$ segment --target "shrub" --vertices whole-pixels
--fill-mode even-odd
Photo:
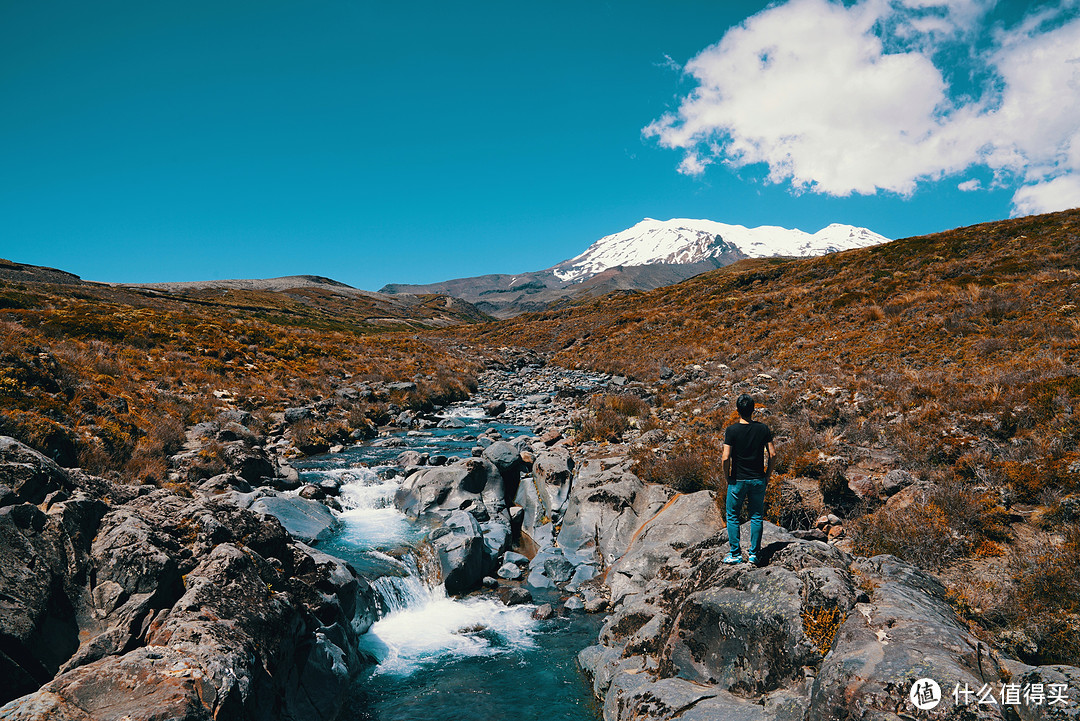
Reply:
[[[1043,544],[1033,553],[1015,553],[1010,559],[1011,593],[1012,602],[1010,608],[1015,620],[1024,624],[1029,635],[1033,636],[1040,648],[1039,663],[1062,663],[1074,665],[1080,662],[1080,638],[1077,634],[1076,614],[1080,613],[1080,578],[1076,571],[1080,564],[1080,527],[1074,524],[1065,529],[1065,541],[1059,545],[1048,542]]]
[[[949,526],[944,511],[932,504],[913,504],[897,510],[882,509],[849,522],[847,526],[853,541],[854,550],[861,555],[870,556],[882,554],[891,554],[924,568],[937,569],[962,554],[962,545]]]
[[[644,455],[635,463],[633,471],[646,482],[663,484],[680,493],[691,493],[703,490],[712,490],[722,494],[727,492],[718,463],[709,455],[689,450],[685,450],[668,455],[660,455],[650,454]]]
[[[846,617],[838,607],[825,608],[815,607],[809,607],[802,610],[801,616],[804,632],[809,639],[816,645],[822,655],[826,655],[831,649],[835,641],[836,634]]]

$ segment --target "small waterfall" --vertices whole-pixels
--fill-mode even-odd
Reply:
[[[435,595],[446,596],[438,578],[431,578],[421,571],[422,564],[414,554],[409,554],[401,564],[404,573],[400,575],[383,575],[371,582],[372,587],[380,594],[382,602],[381,617],[426,603]]]
[[[599,721],[592,704],[592,690],[577,673],[576,656],[580,649],[596,641],[597,619],[584,616],[541,621],[532,618],[533,605],[505,606],[491,594],[449,599],[441,582],[436,550],[425,540],[431,526],[410,521],[392,503],[403,477],[395,459],[404,449],[452,458],[469,456],[481,430],[492,426],[509,436],[529,430],[492,420],[476,407],[449,408],[444,415],[461,418],[466,427],[394,433],[402,442],[375,442],[350,448],[341,453],[297,463],[305,482],[319,484],[331,478],[340,489],[341,529],[332,537],[318,544],[319,549],[348,561],[375,588],[380,604],[379,620],[359,639],[359,650],[378,661],[371,674],[357,680],[356,713],[342,715],[380,721],[444,721],[448,718],[475,721],[497,718],[556,719],[563,721]]]

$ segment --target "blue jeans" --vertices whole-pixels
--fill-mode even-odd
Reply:
[[[762,534],[764,501],[767,483],[764,478],[738,480],[729,483],[726,499],[726,523],[731,555],[741,555],[738,517],[740,508],[745,500],[750,517],[751,536],[749,553],[755,555],[759,552]]]

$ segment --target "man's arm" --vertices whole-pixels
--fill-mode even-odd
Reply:
[[[767,448],[768,459],[765,477],[766,482],[770,479],[773,472],[777,456],[777,453],[773,441],[768,441]]]
[[[732,447],[725,443],[723,447],[722,458],[722,471],[725,485],[730,483],[731,463],[731,453]]]

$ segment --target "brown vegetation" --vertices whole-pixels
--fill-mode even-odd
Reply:
[[[974,620],[993,632],[1012,633],[1020,622],[999,608],[1008,600],[1022,601],[1021,614],[1056,614],[1074,624],[1072,597],[1034,592],[1061,566],[1055,559],[1068,557],[1073,547],[1056,534],[1044,549],[1011,531],[1028,517],[1059,534],[1076,529],[1080,461],[1080,209],[965,228],[817,258],[748,260],[649,293],[621,293],[499,323],[457,329],[454,334],[480,344],[517,344],[549,352],[554,363],[626,375],[658,393],[654,401],[658,424],[674,439],[660,449],[639,451],[639,471],[647,478],[689,488],[717,486],[714,465],[721,431],[737,393],[752,392],[776,434],[780,453],[777,481],[815,479],[829,508],[844,516],[849,539],[860,553],[892,553],[937,571],[956,564],[987,563],[1010,555],[1041,558],[1043,571],[1028,563],[966,581],[950,576],[956,593],[976,593],[975,585],[989,586],[998,606],[981,604]],[[878,492],[881,476],[888,468],[907,470],[921,485],[905,492],[914,502],[885,504]],[[1055,631],[1032,631],[1031,658],[1080,659],[1080,651],[1058,652],[1066,625]],[[770,518],[783,517],[785,499],[778,483],[770,498]],[[847,485],[859,472],[868,479],[858,498]],[[674,369],[675,378],[661,379],[662,367]]]
[[[215,417],[224,407],[250,411],[265,424],[273,411],[333,398],[332,428],[321,428],[309,435],[341,437],[340,430],[367,427],[386,413],[382,401],[334,397],[334,391],[349,383],[413,380],[417,387],[407,398],[387,399],[413,408],[465,397],[474,386],[475,363],[450,349],[398,333],[387,333],[385,324],[370,324],[365,319],[373,311],[370,300],[309,288],[286,292],[201,290],[173,296],[90,284],[60,285],[0,281],[0,434],[12,435],[67,466],[79,465],[95,472],[120,471],[130,480],[160,483],[165,480],[167,457],[182,447],[185,427]],[[210,448],[199,460],[205,475],[223,467]],[[399,328],[424,319],[423,306],[413,306]]]

